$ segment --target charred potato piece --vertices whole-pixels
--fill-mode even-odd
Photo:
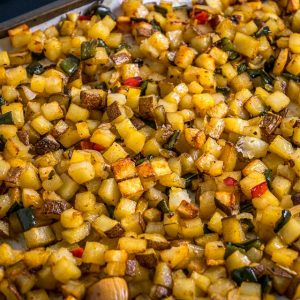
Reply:
[[[119,51],[110,57],[116,66],[119,66],[123,64],[128,63],[131,61],[131,54],[125,49],[121,49],[123,50]]]
[[[59,120],[55,125],[51,131],[52,136],[55,138],[57,138],[63,134],[67,131],[69,127],[67,123],[66,124],[63,120]]]
[[[62,212],[71,207],[71,206],[67,201],[63,200],[48,200],[43,202],[42,206],[38,207],[35,211],[35,215],[39,218],[44,219],[59,219]]]
[[[147,119],[151,119],[153,116],[153,111],[157,105],[156,95],[150,95],[148,96],[143,96],[139,98],[139,113],[143,118]]]
[[[150,248],[151,249],[147,249],[144,253],[136,255],[136,258],[140,265],[146,268],[151,269],[155,268],[158,262],[158,258],[154,250]]]
[[[60,147],[60,145],[55,139],[52,135],[47,135],[47,136],[38,141],[35,145],[35,150],[37,154],[41,155],[45,154],[49,152],[53,152],[59,149]]]
[[[13,187],[17,185],[18,185],[19,179],[23,170],[23,168],[21,167],[17,167],[13,168],[10,168],[10,169],[7,174],[5,181],[7,186],[9,186]]]
[[[199,210],[194,204],[190,203],[185,200],[182,200],[178,208],[177,207],[177,211],[180,216],[181,217],[185,219],[192,219],[199,215]]]
[[[104,233],[110,238],[116,238],[120,237],[124,234],[125,230],[124,229],[121,225],[122,224],[118,223],[109,230]]]
[[[99,109],[101,109],[105,107],[105,100],[101,94],[97,89],[93,89],[89,90],[81,91],[80,94],[81,103],[82,107],[86,108],[90,110]]]

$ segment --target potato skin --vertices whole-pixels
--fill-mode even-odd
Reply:
[[[86,300],[127,300],[129,299],[127,283],[126,282],[123,278],[118,277],[115,277],[111,278],[106,278],[102,279],[93,285],[88,289]]]

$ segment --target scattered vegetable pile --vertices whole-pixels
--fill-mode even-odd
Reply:
[[[191,7],[173,7],[167,3],[143,5],[140,0],[126,0],[122,6],[124,15],[117,17],[107,7],[97,6],[83,15],[71,13],[56,26],[32,32],[25,24],[8,31],[14,52],[0,51],[0,236],[0,299],[19,300],[46,300],[61,296],[68,300],[147,300],[151,299],[180,300],[228,299],[275,300],[278,294],[294,299],[300,299],[300,15],[299,0],[264,1],[220,0],[199,1]]]

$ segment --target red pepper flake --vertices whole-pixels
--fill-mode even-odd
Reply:
[[[194,14],[193,18],[197,20],[198,24],[205,24],[207,23],[209,18],[209,14],[206,11],[202,10],[200,11],[198,11],[194,12]]]
[[[81,247],[71,250],[72,255],[78,258],[81,258],[83,254],[84,250],[82,247]]]
[[[143,81],[144,80],[140,77],[131,77],[133,78],[129,78],[123,81],[123,85],[125,85],[133,87],[139,87]]]
[[[101,145],[88,141],[81,141],[80,144],[82,150],[87,150],[85,149],[91,150],[95,150],[100,152],[106,149]]]
[[[80,21],[91,20],[91,16],[81,15],[83,16],[79,16],[78,20]]]
[[[260,197],[262,195],[267,191],[268,187],[266,180],[265,182],[263,182],[259,184],[251,189],[251,194],[252,198]]]
[[[223,180],[223,181],[225,185],[230,186],[236,186],[238,182],[237,181],[237,180],[231,177],[228,177]]]

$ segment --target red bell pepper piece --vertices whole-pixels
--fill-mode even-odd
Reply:
[[[88,141],[81,141],[80,144],[82,150],[88,149],[91,150],[95,150],[100,152],[106,149],[102,146],[98,144]]]
[[[225,185],[230,186],[236,186],[238,182],[237,181],[237,180],[231,177],[228,177],[223,180],[223,181]]]
[[[125,85],[133,87],[139,87],[143,81],[144,80],[140,77],[131,77],[133,78],[129,78],[123,81],[123,85]]]
[[[194,17],[192,18],[196,19],[198,24],[205,24],[207,23],[209,18],[209,14],[205,11],[201,10],[203,11],[198,11],[194,12]]]
[[[263,182],[259,184],[251,189],[251,194],[252,198],[260,197],[262,195],[267,191],[268,187],[266,180],[265,182]]]
[[[78,258],[81,258],[83,254],[84,250],[82,247],[81,247],[71,250],[72,255]]]
[[[91,16],[82,15],[80,16],[79,16],[78,20],[81,21],[87,20],[91,20]]]

